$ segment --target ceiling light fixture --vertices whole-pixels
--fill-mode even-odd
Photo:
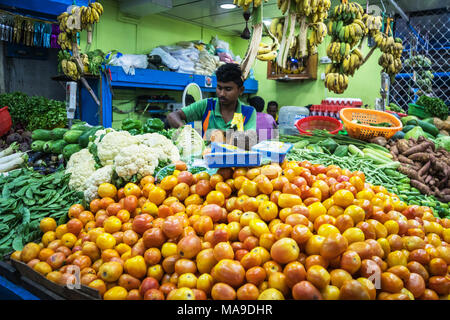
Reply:
[[[232,9],[236,8],[236,5],[231,3],[224,3],[226,4],[222,4],[221,3],[220,8],[225,9]]]

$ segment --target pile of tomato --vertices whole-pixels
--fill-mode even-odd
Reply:
[[[450,286],[450,219],[436,219],[430,208],[407,204],[381,186],[366,184],[364,174],[332,166],[312,165],[309,161],[297,162],[292,161],[255,168],[223,168],[211,176],[205,172],[192,174],[180,163],[173,174],[156,183],[153,177],[147,176],[137,184],[130,183],[118,190],[112,184],[103,184],[97,189],[100,197],[89,204],[89,211],[78,203],[69,208],[69,222],[58,226],[52,218],[44,218],[40,224],[43,234],[41,243],[29,243],[20,251],[14,252],[11,258],[20,260],[52,281],[63,285],[76,282],[75,276],[69,268],[75,266],[81,270],[81,283],[98,290],[103,299],[234,300],[326,299],[375,300],[449,299]]]

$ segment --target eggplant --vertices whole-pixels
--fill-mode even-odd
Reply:
[[[45,154],[42,152],[34,152],[29,155],[29,162],[35,163],[37,161]]]

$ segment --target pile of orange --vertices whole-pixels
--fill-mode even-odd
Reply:
[[[383,187],[367,184],[363,172],[354,172],[334,166],[313,165],[305,161],[269,165],[257,168],[221,169],[211,177],[205,172],[192,174],[181,167],[158,183],[150,176],[143,178],[138,185],[131,183],[118,190],[112,184],[102,184],[98,190],[100,198],[92,201],[88,210],[75,203],[69,210],[69,222],[58,226],[52,218],[42,219],[40,226],[43,233],[41,244],[28,243],[23,250],[12,253],[12,258],[21,260],[52,281],[64,285],[76,281],[69,268],[75,266],[81,270],[81,284],[97,289],[104,299],[196,299],[233,300],[327,299],[403,300],[416,299],[448,299],[450,288],[450,219],[437,219],[428,207],[408,205]]]

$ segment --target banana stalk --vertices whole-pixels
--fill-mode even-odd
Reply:
[[[277,63],[280,68],[286,69],[287,56],[289,52],[291,43],[292,43],[292,38],[294,35],[296,19],[296,5],[295,0],[287,0],[288,2],[286,11],[289,12],[289,15],[285,17],[283,29],[283,33],[278,56],[277,57]]]
[[[252,34],[251,38],[250,43],[245,56],[241,64],[241,69],[243,74],[243,78],[247,79],[250,71],[256,59],[258,52],[259,45],[261,41],[262,37],[263,25],[263,2],[261,5],[253,8],[252,17]]]
[[[302,58],[308,56],[307,43],[308,28],[307,19],[304,15],[300,19],[300,29],[298,38],[299,46],[299,57]]]

